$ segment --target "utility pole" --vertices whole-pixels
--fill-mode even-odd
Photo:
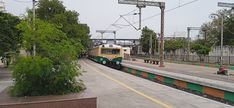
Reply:
[[[118,43],[116,41],[116,31],[112,32],[114,33],[114,44]]]
[[[221,20],[221,50],[220,65],[220,69],[222,67],[223,63],[223,32],[224,26],[223,28],[224,24],[223,26],[224,19],[224,15],[213,14],[211,15],[215,15],[218,16]],[[218,2],[218,7],[226,7],[234,9],[234,3],[230,3]]]
[[[149,41],[150,45],[149,50],[150,58],[152,58],[152,34],[150,34],[150,43]]]
[[[187,49],[187,61],[189,61],[190,51],[190,28],[187,28],[187,40],[188,44]]]
[[[141,20],[142,12],[142,8],[143,8],[147,7],[143,4],[143,5],[138,3],[140,1],[138,0],[137,0],[137,6],[135,7],[139,8],[139,26],[138,30],[141,30]]]
[[[158,55],[160,55],[160,37],[158,37]]]
[[[224,14],[218,15],[220,14],[211,14],[211,16],[218,16],[219,18],[220,19],[221,19],[220,25],[221,25],[220,29],[222,30],[220,30],[221,34],[221,40],[220,45],[221,43],[220,48],[221,49],[220,53],[221,51],[220,56],[220,66],[218,71],[217,74],[222,74],[229,75],[227,70],[224,69],[223,64],[223,33],[224,29],[223,31],[224,27],[224,23],[223,25],[224,21]],[[227,7],[233,9],[234,9],[234,3],[230,3],[218,2],[218,7]]]
[[[161,15],[161,26],[160,41],[160,62],[159,67],[165,67],[164,64],[164,16],[165,4],[164,3],[160,3]]]
[[[224,15],[219,16],[221,17],[221,54],[220,61],[221,59],[220,63],[220,67],[224,66],[223,65],[223,27],[224,29],[223,25]]]
[[[33,1],[33,33],[34,37],[33,50],[33,56],[36,56],[36,50],[35,37],[35,7],[36,1],[35,0],[31,0]]]
[[[155,35],[155,45],[154,54],[156,57],[157,47],[157,32]]]
[[[142,16],[141,12],[141,8],[143,7],[137,6],[139,9],[139,26],[138,30],[142,29],[141,28],[141,14]]]
[[[160,39],[161,43],[160,41],[160,60],[159,60],[160,62],[159,67],[164,67],[164,54],[163,56],[164,48],[164,16],[165,6],[165,2],[150,1],[136,0],[118,0],[118,3],[121,4],[126,4],[140,6],[152,6],[159,7],[161,10],[161,30],[160,37],[161,35]],[[140,9],[139,11],[141,11]]]

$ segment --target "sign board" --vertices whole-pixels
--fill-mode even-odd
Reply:
[[[234,8],[234,3],[228,3],[218,2],[218,6],[221,7],[227,7]]]
[[[165,2],[159,2],[153,1],[139,0],[118,0],[118,3],[121,4],[127,4],[141,6],[157,6],[155,7],[165,6]]]

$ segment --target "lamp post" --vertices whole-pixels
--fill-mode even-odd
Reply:
[[[211,14],[211,17],[216,16],[220,19],[221,19],[221,23],[220,21],[221,25],[220,27],[221,37],[221,41],[220,46],[221,50],[220,57],[220,69],[223,65],[223,24],[224,16],[222,15],[215,14]]]
[[[36,14],[35,16],[35,10],[36,0],[32,0],[33,4],[33,31],[34,39],[35,39],[35,18]],[[33,47],[33,56],[36,56],[36,47],[35,40],[34,40]]]

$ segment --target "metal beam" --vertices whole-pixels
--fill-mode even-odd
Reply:
[[[187,50],[187,61],[189,61],[190,51],[190,31],[193,30],[200,30],[202,28],[200,27],[187,27],[187,39],[188,43]]]
[[[96,32],[103,33],[114,33],[115,35],[116,31],[114,30],[96,30]]]
[[[160,2],[152,1],[138,0],[118,0],[118,3],[121,4],[127,4],[141,6],[154,6],[158,7],[165,6],[165,2]]]
[[[230,3],[218,2],[218,6],[221,7],[225,7],[234,8],[234,3]]]
[[[202,28],[200,27],[187,27],[187,30],[200,30]]]
[[[114,42],[116,45],[116,31],[114,30],[96,30],[96,32],[101,33],[102,39],[102,43],[103,41],[103,34],[106,33],[113,33],[114,35]]]
[[[135,5],[138,7],[152,6],[159,7],[161,10],[161,25],[160,30],[161,28],[160,33],[161,34],[160,37],[160,62],[159,67],[164,67],[164,53],[163,55],[164,51],[164,16],[165,6],[165,2],[148,1],[144,0],[118,0],[119,5],[120,4],[124,4]]]

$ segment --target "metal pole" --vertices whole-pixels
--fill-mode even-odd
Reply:
[[[160,63],[159,67],[164,67],[164,53],[163,55],[164,49],[164,16],[165,4],[163,7],[162,5],[160,6],[161,12],[161,31],[160,35],[161,33],[160,42],[161,40],[160,45]]]
[[[158,57],[160,54],[159,55],[160,52],[160,34],[158,34]]]
[[[152,58],[152,34],[150,34],[150,46],[149,50],[150,58]]]
[[[141,28],[141,7],[137,7],[139,8],[139,26],[138,30],[142,29]]]
[[[33,50],[33,56],[36,56],[36,50],[35,37],[35,4],[36,2],[37,1],[33,0],[33,33],[34,37]]]
[[[116,31],[112,32],[114,33],[114,44],[116,44]]]
[[[223,15],[219,16],[221,17],[221,52],[220,63],[220,67],[222,67],[223,63]]]
[[[187,61],[189,61],[190,51],[190,28],[187,28],[187,40],[188,44],[187,51]]]
[[[155,58],[156,56],[157,48],[156,50],[157,42],[157,33],[155,36],[155,45],[154,54]]]
[[[101,44],[103,44],[103,33],[101,33]]]

